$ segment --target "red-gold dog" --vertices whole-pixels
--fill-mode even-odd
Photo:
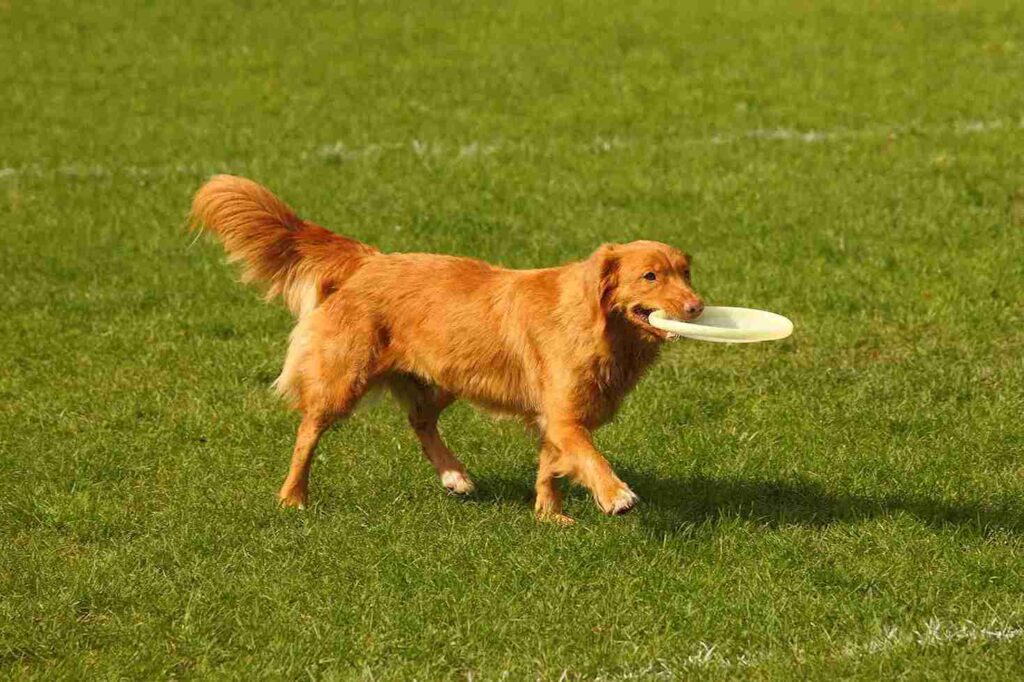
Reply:
[[[650,241],[603,245],[585,260],[557,267],[532,270],[508,270],[474,259],[426,254],[388,254],[303,220],[263,186],[238,176],[214,176],[196,194],[192,208],[192,226],[213,230],[232,259],[245,263],[244,279],[269,282],[268,299],[280,294],[298,319],[276,388],[302,413],[289,473],[278,495],[283,505],[302,507],[307,502],[309,471],[316,445],[324,430],[350,413],[367,390],[386,386],[404,407],[425,454],[450,492],[464,494],[474,487],[464,467],[443,442],[436,428],[439,414],[460,397],[491,411],[519,416],[542,435],[535,507],[538,517],[565,522],[557,478],[567,476],[587,487],[604,513],[617,514],[630,510],[638,499],[592,444],[591,431],[612,419],[622,400],[654,360],[667,334],[649,325],[647,315],[658,308],[681,320],[699,316],[704,306],[691,286],[689,256],[671,247]]]

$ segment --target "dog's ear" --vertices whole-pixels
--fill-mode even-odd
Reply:
[[[618,252],[618,245],[609,243],[601,246],[593,253],[590,259],[596,290],[601,309],[605,312],[610,312],[614,299],[615,288],[617,287],[620,261]]]

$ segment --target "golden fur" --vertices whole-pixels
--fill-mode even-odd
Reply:
[[[664,244],[648,241],[603,245],[585,260],[551,268],[514,271],[469,258],[427,254],[388,254],[303,220],[261,185],[238,176],[215,175],[195,194],[191,224],[212,230],[221,240],[231,260],[245,264],[244,279],[268,282],[267,298],[280,295],[298,319],[276,387],[302,414],[289,474],[278,495],[284,506],[306,505],[309,471],[316,443],[327,427],[348,414],[371,387],[387,387],[404,407],[425,454],[449,490],[465,494],[473,487],[464,467],[443,442],[436,427],[439,414],[456,399],[463,398],[490,411],[519,417],[537,428],[542,437],[536,501],[537,515],[565,522],[557,478],[568,477],[588,487],[605,513],[627,512],[638,499],[592,444],[591,432],[612,418],[623,399],[654,360],[667,334],[648,325],[647,314],[657,308],[683,320],[698,316],[703,306],[690,284],[688,255]]]

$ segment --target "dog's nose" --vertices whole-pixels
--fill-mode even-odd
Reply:
[[[687,316],[691,319],[698,317],[704,311],[704,305],[702,301],[698,299],[688,301],[684,306],[683,309]]]

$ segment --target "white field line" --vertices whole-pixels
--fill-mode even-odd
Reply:
[[[595,679],[604,682],[616,680],[651,679],[687,679],[687,671],[703,669],[714,670],[750,668],[776,661],[791,661],[796,657],[805,661],[858,659],[878,655],[892,650],[933,648],[964,643],[1004,643],[1024,637],[1024,628],[994,622],[984,626],[968,621],[952,624],[933,619],[914,629],[894,627],[886,628],[872,639],[842,643],[837,647],[821,652],[804,650],[797,647],[783,651],[746,652],[738,654],[722,654],[713,643],[699,642],[691,653],[680,662],[654,661],[643,668],[632,671],[600,675]]]
[[[727,145],[753,141],[816,144],[847,140],[878,139],[911,134],[930,136],[965,136],[1024,129],[1024,116],[1018,120],[960,121],[930,126],[911,124],[896,124],[855,129],[841,128],[814,130],[800,130],[792,128],[757,128],[696,138],[682,138],[667,141],[666,146],[691,147]],[[384,142],[355,146],[339,141],[319,145],[301,152],[298,159],[330,161],[345,163],[377,158],[389,154],[411,154],[418,158],[456,161],[493,155],[498,152],[545,151],[551,148],[531,141],[475,141],[459,143],[415,139],[407,142]],[[202,176],[230,169],[244,169],[248,164],[243,159],[159,165],[140,165],[130,164],[115,166],[91,163],[69,163],[51,167],[40,164],[30,164],[22,166],[0,166],[0,180],[17,177],[98,179],[116,177],[145,179],[179,176]],[[616,150],[637,147],[637,142],[616,136],[598,137],[587,143],[570,145],[573,152],[607,153]]]
[[[898,628],[887,628],[879,635],[865,642],[845,645],[840,651],[839,658],[857,658],[867,655],[874,655],[891,649],[919,647],[932,647],[965,642],[1002,642],[1014,640],[1024,635],[1024,628],[997,624],[986,626],[979,626],[970,621],[958,624],[944,624],[940,621],[933,619],[924,624],[921,628],[911,631],[902,631]]]
[[[190,176],[212,174],[227,168],[237,168],[246,164],[235,160],[223,162],[207,162],[188,164],[155,165],[149,166],[131,164],[116,166],[109,166],[92,163],[69,163],[51,167],[47,167],[40,164],[31,164],[19,167],[0,167],[0,180],[14,177],[45,178],[99,179],[117,177],[140,178],[160,178],[176,176]]]

